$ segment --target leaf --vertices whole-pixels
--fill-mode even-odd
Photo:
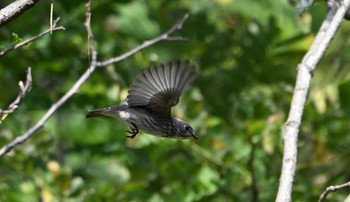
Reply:
[[[0,121],[0,125],[2,122],[3,121],[7,118],[8,114],[6,113],[1,113]]]

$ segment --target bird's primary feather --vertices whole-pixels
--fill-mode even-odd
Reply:
[[[196,76],[196,73],[193,66],[188,62],[183,62],[177,61],[152,67],[143,71],[136,79],[130,88],[128,92],[127,102],[129,107],[138,106],[143,106],[149,108],[154,111],[166,115],[170,116],[171,107],[176,105],[182,92],[193,82]]]

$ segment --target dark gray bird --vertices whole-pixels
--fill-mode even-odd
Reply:
[[[129,89],[127,98],[122,105],[112,106],[102,109],[91,110],[87,113],[86,118],[102,116],[107,116],[120,119],[128,124],[131,131],[126,131],[131,134],[126,137],[133,138],[141,131],[152,135],[171,138],[192,138],[198,139],[192,127],[185,122],[177,118],[171,117],[171,108],[179,102],[179,98],[182,92],[194,81],[196,74],[194,67],[188,61],[184,62],[177,61],[172,63],[163,64],[146,69],[138,76]]]

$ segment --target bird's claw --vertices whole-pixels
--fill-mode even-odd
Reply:
[[[134,126],[133,127],[129,127],[131,131],[125,131],[127,132],[131,134],[133,135],[127,135],[126,137],[133,139],[138,133],[139,131],[137,127],[134,123],[130,123]]]

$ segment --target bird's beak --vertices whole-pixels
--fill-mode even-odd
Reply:
[[[199,140],[198,136],[196,135],[194,131],[191,133],[191,134],[194,139]]]

